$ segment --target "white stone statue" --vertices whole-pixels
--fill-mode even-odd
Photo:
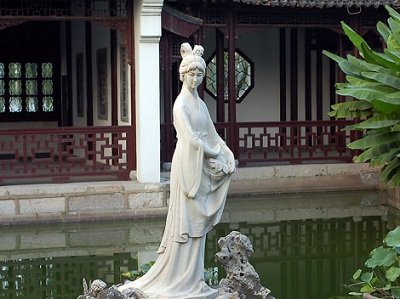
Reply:
[[[182,61],[179,68],[180,78],[183,83],[182,89],[174,104],[173,111],[173,121],[177,134],[177,142],[171,166],[170,191],[169,209],[162,241],[158,251],[159,255],[155,263],[143,277],[118,287],[121,292],[130,288],[136,288],[141,290],[151,298],[186,298],[207,299],[216,297],[217,291],[206,284],[204,280],[204,256],[206,235],[220,220],[225,203],[231,176],[235,169],[234,155],[217,133],[205,104],[198,95],[197,88],[202,82],[205,75],[206,64],[202,56],[204,47],[196,45],[193,50],[187,42],[181,46]]]

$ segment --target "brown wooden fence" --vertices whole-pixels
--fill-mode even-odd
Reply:
[[[134,133],[131,126],[110,126],[103,127],[0,130],[0,183],[9,180],[21,179],[50,178],[55,181],[61,181],[68,180],[74,177],[89,177],[110,176],[120,179],[128,179],[130,171],[134,169]],[[248,166],[282,164],[299,164],[313,161],[328,162],[350,162],[354,154],[345,145],[355,138],[350,133],[343,131],[344,127],[352,123],[351,121],[289,121],[287,122],[244,122],[238,123],[233,126],[228,123],[217,123],[216,127],[218,132],[227,142],[236,154],[240,166]],[[166,126],[161,127],[161,152],[162,162],[171,162],[175,142],[166,143],[165,138]],[[235,134],[236,144],[230,145],[231,134]],[[168,128],[173,131],[173,127]]]
[[[218,132],[226,141],[233,151],[241,166],[277,164],[298,164],[305,163],[309,161],[332,162],[351,162],[354,152],[346,148],[346,144],[354,140],[353,134],[342,130],[344,127],[353,123],[353,121],[333,120],[332,121],[304,121],[260,122],[239,122],[234,125],[234,131],[236,144],[230,144],[230,123],[215,123]],[[166,147],[166,142],[162,140],[162,156],[163,162],[170,162],[172,157],[174,143],[169,143],[172,144],[171,148]],[[165,134],[166,126],[162,127],[162,139]]]
[[[68,180],[72,177],[87,176],[112,176],[121,179],[128,179],[130,171],[134,168],[133,152],[133,145],[134,139],[132,127],[128,126],[108,127],[65,128],[43,129],[26,129],[0,130],[0,182],[11,179],[51,178],[56,181]]]

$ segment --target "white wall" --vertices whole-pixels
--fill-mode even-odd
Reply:
[[[254,62],[255,68],[255,74],[254,87],[241,103],[236,106],[238,122],[265,121],[280,121],[280,61],[279,28],[260,28],[239,32],[236,42],[236,47],[240,50]],[[298,72],[297,76],[298,84],[298,120],[305,120],[305,28],[298,28]],[[330,119],[326,114],[330,111],[329,78],[329,60],[323,55],[323,119]],[[286,93],[286,112],[287,120],[290,120],[290,68],[291,64],[290,59],[290,28],[286,28],[286,82],[287,86]],[[312,119],[316,119],[316,56],[314,51],[311,58],[312,110]],[[209,59],[215,49],[215,29],[209,27],[205,32],[205,60]],[[210,112],[211,117],[216,120],[216,100],[206,92],[204,98]],[[227,116],[228,110],[227,104],[225,110]]]

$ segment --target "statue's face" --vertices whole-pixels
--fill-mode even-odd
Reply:
[[[196,68],[196,69],[190,71],[185,74],[185,81],[188,87],[191,88],[195,89],[196,88],[202,83],[204,77],[204,73],[200,70]]]

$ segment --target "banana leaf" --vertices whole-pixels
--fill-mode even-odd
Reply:
[[[384,132],[380,134],[367,135],[364,137],[358,140],[352,142],[347,145],[347,147],[353,150],[358,149],[367,149],[374,146],[385,144],[387,144],[400,140],[400,132]]]
[[[364,163],[376,158],[376,157],[381,155],[387,153],[388,150],[390,150],[390,145],[386,144],[378,144],[380,145],[375,145],[366,150],[358,156],[355,156],[353,159],[354,162],[359,163]]]
[[[377,112],[384,113],[388,113],[399,112],[400,110],[400,106],[398,102],[394,100],[391,100],[387,98],[381,98],[383,99],[376,100],[372,100],[371,103],[373,107]]]
[[[395,49],[390,49],[386,48],[385,50],[384,48],[384,53],[388,56],[398,65],[400,64],[400,51],[399,51]],[[397,73],[396,75],[398,75]]]
[[[335,104],[331,106],[332,110],[327,114],[331,117],[349,119],[358,118],[364,118],[370,116],[372,112],[371,111],[372,106],[369,102],[361,100],[358,100],[354,101],[348,101]]]
[[[363,44],[367,45],[367,43],[362,36],[361,36],[356,32],[348,25],[343,21],[341,21],[341,25],[343,30],[346,35],[357,49],[359,50],[360,54],[362,54],[362,50],[361,45]]]
[[[386,44],[386,48],[381,52],[374,51],[367,43],[364,38],[344,22],[340,22],[344,32],[358,51],[361,57],[356,57],[349,55],[344,58],[324,50],[325,55],[336,62],[341,70],[347,75],[345,83],[336,83],[336,94],[354,98],[356,101],[348,101],[332,105],[331,110],[328,115],[337,118],[358,118],[360,122],[346,127],[345,130],[357,130],[365,132],[365,136],[347,145],[350,149],[363,151],[360,155],[354,158],[354,162],[369,162],[380,166],[383,180],[400,186],[400,14],[389,6],[385,6],[390,16],[387,23],[378,22],[376,27]]]
[[[400,22],[400,14],[395,10],[388,5],[385,5],[385,8],[388,12],[390,16],[391,17],[396,20]]]
[[[338,63],[338,65],[345,74],[356,76],[359,76],[363,69],[359,66],[350,62],[344,58],[341,57],[326,50],[323,50],[323,54],[330,58]]]
[[[335,92],[339,95],[346,96],[351,96],[357,99],[365,100],[370,102],[374,100],[381,100],[386,97],[386,95],[392,92],[392,93],[396,90],[386,88],[382,88],[386,86],[381,85],[381,86],[370,87],[360,86],[353,86],[346,88],[338,90]],[[388,102],[392,104],[391,99],[390,98]]]
[[[386,68],[398,71],[400,70],[400,67],[394,63],[394,61],[387,56],[387,55],[373,51],[366,43],[362,43],[360,47],[361,47],[363,55],[366,61],[372,63],[376,63]]]
[[[346,59],[331,52],[326,50],[323,50],[322,53],[331,59],[338,63],[342,62],[342,61],[346,60]]]
[[[387,42],[387,48],[391,50],[395,50],[399,51],[400,49],[400,43],[395,39],[397,38],[394,38],[393,34],[391,34],[388,39]]]
[[[386,85],[394,88],[400,90],[400,77],[392,76],[393,75],[379,73],[373,72],[362,72],[361,75],[369,79],[375,80],[375,81]]]
[[[398,166],[395,170],[395,174],[394,172],[393,176],[385,180],[397,186],[400,185],[400,169]],[[392,293],[395,297],[396,299],[399,298],[400,298],[400,290],[395,288],[392,288]]]
[[[383,170],[381,174],[383,179],[384,179],[387,181],[389,181],[392,177],[398,170],[398,169],[400,166],[400,159],[396,158],[391,161],[385,166],[384,166]]]
[[[386,153],[380,156],[379,159],[381,164],[385,164],[385,165],[392,160],[395,159],[400,152],[400,147],[394,148],[393,149],[393,145],[391,145],[391,149]],[[399,146],[399,144],[396,145]]]
[[[400,30],[400,26],[399,22],[392,18],[389,18],[388,20],[388,24],[393,35],[393,37],[399,44],[400,40],[400,35],[399,37]]]
[[[371,103],[362,100],[359,100],[355,101],[350,101],[338,103],[331,105],[331,107],[333,110],[342,109],[346,109],[350,111],[365,110],[371,109],[372,107]]]
[[[372,71],[380,73],[387,73],[395,76],[400,74],[399,73],[394,70],[389,69],[376,64],[369,63],[364,60],[360,60],[359,63],[361,68],[367,69],[368,71]],[[350,62],[350,56],[352,55],[348,55],[347,58]],[[352,60],[354,59],[352,58],[351,58]],[[355,59],[357,59],[356,57]]]
[[[353,128],[362,130],[365,129],[378,129],[392,126],[400,122],[400,118],[399,115],[390,115],[382,114],[380,115],[376,115],[367,119],[367,120],[361,122],[352,126]]]
[[[394,125],[391,129],[392,132],[399,131],[400,131],[400,124],[395,124],[397,125]]]
[[[380,21],[377,24],[377,30],[380,34],[384,40],[386,43],[388,39],[388,38],[391,33],[390,28],[384,23]]]

